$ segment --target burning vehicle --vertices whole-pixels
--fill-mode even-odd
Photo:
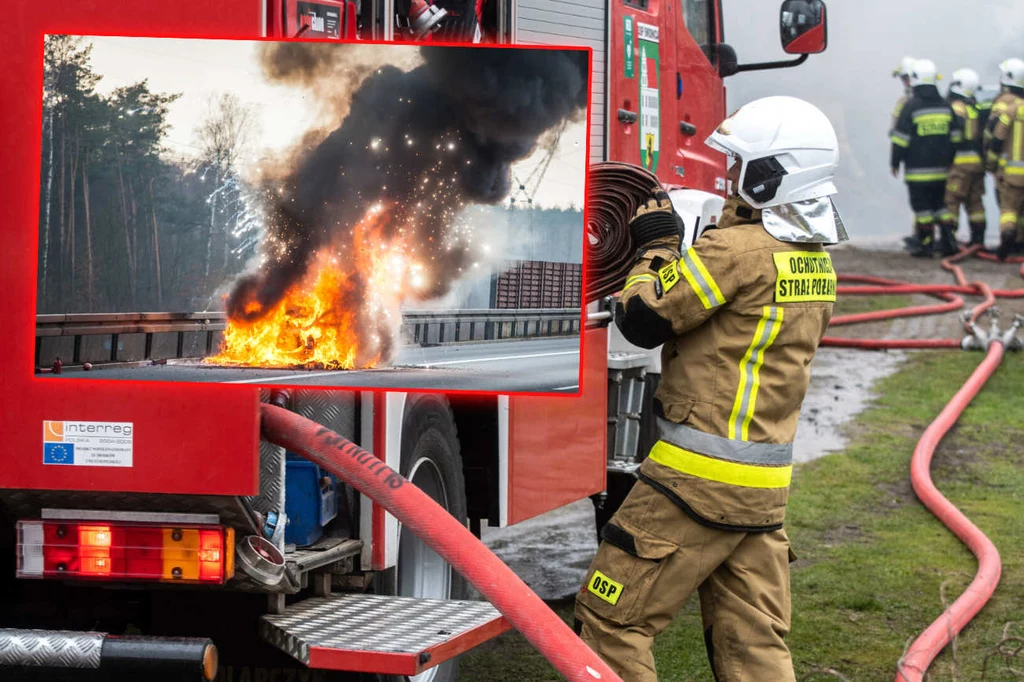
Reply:
[[[387,363],[394,356],[403,301],[441,298],[466,271],[475,257],[472,230],[458,219],[467,204],[497,204],[507,197],[512,186],[511,165],[529,156],[545,135],[587,114],[589,53],[583,50],[445,47],[418,47],[419,64],[406,70],[387,63],[368,68],[357,51],[408,49],[307,43],[267,43],[261,51],[262,66],[269,79],[302,84],[313,93],[333,73],[351,84],[354,63],[361,78],[346,98],[324,93],[341,124],[327,133],[308,135],[283,168],[264,179],[258,197],[264,216],[259,265],[236,280],[225,302],[229,320],[220,351],[205,362],[221,365],[314,367],[332,369],[364,369]]]

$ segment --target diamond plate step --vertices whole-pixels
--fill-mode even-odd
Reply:
[[[325,597],[308,599],[288,607],[283,614],[263,616],[260,629],[263,638],[311,668],[412,676],[461,654],[509,630],[511,626],[490,603],[477,601],[445,601],[361,594],[336,594]]]

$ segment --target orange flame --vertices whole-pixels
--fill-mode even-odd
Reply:
[[[319,253],[306,279],[291,287],[280,302],[256,321],[228,320],[219,354],[203,361],[210,364],[267,367],[297,367],[339,369],[358,369],[371,368],[388,359],[389,342],[400,326],[402,300],[423,280],[422,267],[409,259],[411,251],[400,237],[384,238],[381,230],[386,217],[378,206],[352,230],[352,244],[344,250],[326,249]],[[259,302],[246,303],[245,313],[260,312]]]

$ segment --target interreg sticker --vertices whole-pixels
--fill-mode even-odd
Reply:
[[[629,79],[634,78],[634,51],[635,47],[634,42],[634,18],[628,15],[624,17],[624,42],[625,64],[625,77]]]
[[[637,22],[637,32],[640,56],[640,152],[643,166],[654,173],[657,169],[660,147],[660,69],[659,46],[659,27]]]
[[[780,303],[791,302],[836,302],[837,277],[829,254],[821,252],[780,252],[773,255],[777,271],[775,301]]]
[[[133,423],[74,421],[53,421],[45,420],[43,424],[43,465],[133,467]]]

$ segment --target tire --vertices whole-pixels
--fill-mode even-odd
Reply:
[[[465,525],[467,521],[466,491],[458,438],[453,415],[446,398],[435,395],[411,395],[408,399],[402,426],[401,455],[401,473],[444,507],[454,517]],[[398,566],[383,577],[386,593],[408,596],[439,599],[466,599],[467,587],[463,578],[426,545],[400,525]],[[458,678],[458,660],[451,660],[414,677],[381,676],[384,682],[455,682]]]

